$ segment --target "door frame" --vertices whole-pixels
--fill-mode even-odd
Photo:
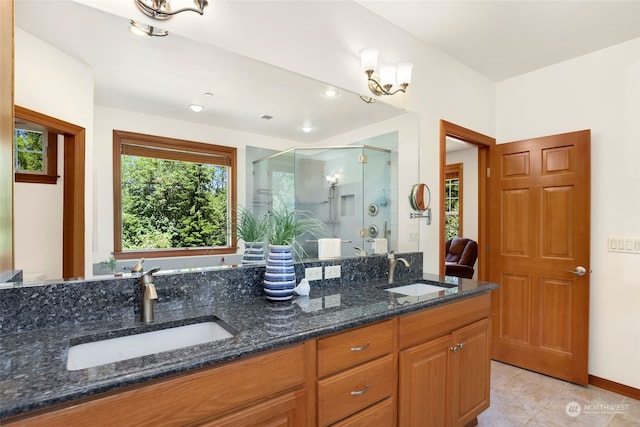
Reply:
[[[490,148],[496,144],[496,139],[444,120],[440,119],[440,179],[439,238],[439,275],[445,275],[445,243],[444,239],[445,227],[445,186],[446,164],[446,136],[457,138],[478,147],[478,237],[479,243],[478,247],[477,276],[478,280],[486,280],[488,269],[488,236],[487,177],[490,172]]]
[[[85,129],[81,127],[29,109],[16,105],[14,116],[18,118],[44,126],[50,131],[64,135],[64,158],[63,219],[63,266],[62,271],[64,279],[84,277],[85,269],[84,260],[85,244],[84,240],[85,230]]]

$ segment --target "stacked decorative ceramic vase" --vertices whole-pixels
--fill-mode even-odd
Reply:
[[[292,252],[292,247],[289,245],[268,245],[268,255],[263,286],[267,299],[278,301],[283,301],[291,299],[294,294],[294,290],[296,283]]]
[[[242,260],[242,266],[250,266],[263,265],[265,262],[264,255],[264,242],[245,242],[245,249]]]

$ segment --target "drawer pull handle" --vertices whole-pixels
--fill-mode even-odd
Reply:
[[[370,387],[368,385],[363,388],[363,389],[355,391],[352,391],[350,394],[353,396],[362,395],[369,391]]]
[[[365,345],[358,347],[352,347],[350,350],[353,352],[362,351],[368,349],[370,345],[370,343],[366,343]]]

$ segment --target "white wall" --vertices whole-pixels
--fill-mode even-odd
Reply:
[[[608,253],[607,237],[640,237],[640,38],[631,41],[502,82],[496,85],[497,102],[496,117],[498,143],[591,128],[591,265],[591,288],[589,374],[640,389],[640,255],[632,254]]]
[[[86,150],[87,166],[85,178],[85,217],[91,219],[93,139],[93,74],[87,66],[16,27],[15,32],[15,104],[76,125],[86,129]],[[60,278],[62,269],[62,180],[55,185],[15,184],[14,196],[15,267],[28,273],[45,273],[48,278]],[[91,221],[87,221],[85,229],[85,272],[91,273]]]

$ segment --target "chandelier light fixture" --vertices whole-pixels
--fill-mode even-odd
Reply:
[[[204,9],[208,4],[208,0],[193,0],[194,6],[193,8],[188,6],[173,10],[170,0],[134,0],[138,8],[149,17],[159,20],[166,20],[181,12],[190,11],[203,15]],[[176,0],[177,3],[185,3],[189,0]]]
[[[413,63],[385,64],[381,64],[378,68],[378,62],[379,50],[372,48],[365,48],[360,53],[361,63],[362,69],[368,77],[368,86],[372,93],[378,96],[385,95],[393,95],[399,92],[405,93],[407,88],[411,81]]]

